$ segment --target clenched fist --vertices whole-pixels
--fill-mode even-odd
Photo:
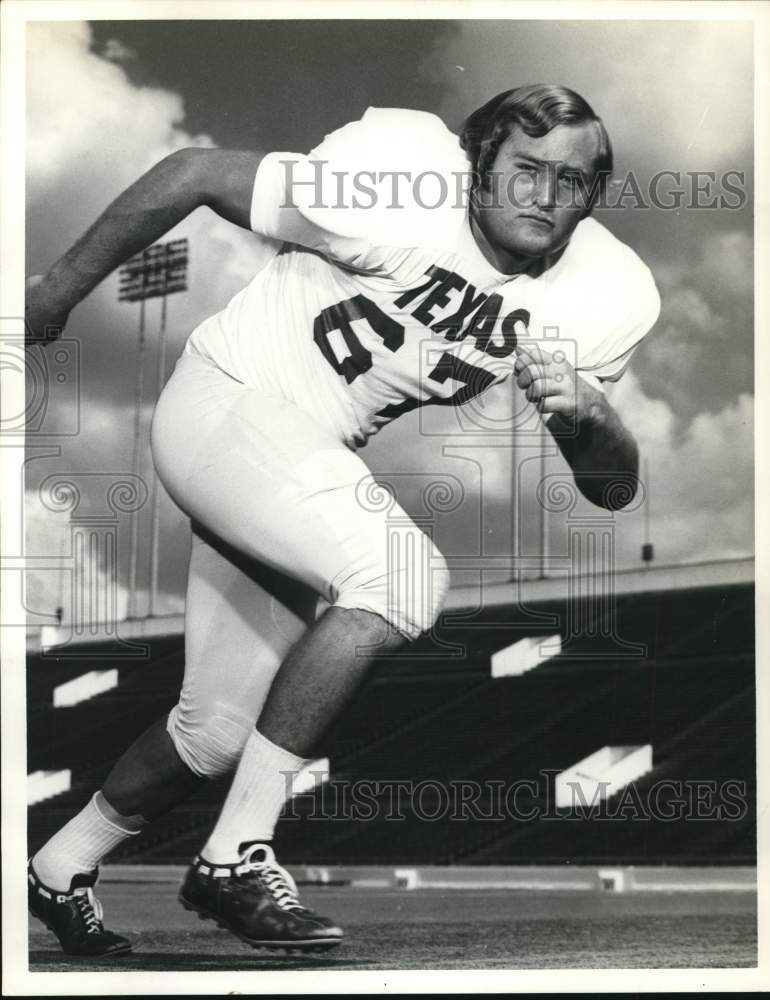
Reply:
[[[533,403],[542,414],[557,413],[570,422],[578,422],[590,412],[592,406],[601,395],[595,388],[579,377],[572,365],[567,361],[562,351],[558,349],[552,354],[535,345],[517,346],[514,370],[518,386],[525,391],[526,398]]]
[[[61,336],[69,315],[69,310],[61,306],[52,293],[45,279],[38,274],[27,279],[25,287],[25,340],[27,347],[38,344],[44,347]]]

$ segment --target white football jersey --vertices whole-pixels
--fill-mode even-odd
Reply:
[[[660,301],[651,274],[635,253],[592,218],[581,220],[564,252],[537,275],[500,273],[482,255],[471,232],[467,208],[469,164],[457,138],[436,116],[422,112],[370,108],[361,119],[333,132],[307,156],[272,152],[261,162],[254,184],[251,218],[253,231],[280,241],[276,254],[224,310],[193,331],[186,349],[205,354],[235,379],[284,396],[339,433],[350,447],[357,447],[394,417],[424,404],[459,405],[512,374],[517,321],[524,321],[530,339],[552,353],[559,347],[581,375],[597,386],[620,377],[636,345],[657,319]]]

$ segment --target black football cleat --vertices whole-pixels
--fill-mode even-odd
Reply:
[[[188,870],[179,894],[179,900],[186,909],[197,913],[201,919],[212,919],[246,943],[256,948],[314,951],[322,951],[340,944],[344,932],[329,919],[319,915],[299,903],[296,885],[290,874],[276,862],[272,849],[269,845],[255,844],[244,850],[239,862],[230,866],[211,864],[199,856]]]
[[[102,921],[102,906],[94,896],[93,888],[98,877],[98,870],[73,877],[68,893],[63,893],[44,885],[37,876],[30,861],[28,868],[28,903],[30,912],[55,934],[66,954],[79,957],[118,957],[131,952],[131,945],[128,940],[110,931],[105,930]]]

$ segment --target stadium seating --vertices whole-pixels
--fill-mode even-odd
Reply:
[[[327,735],[318,753],[331,759],[332,784],[296,800],[278,826],[280,856],[289,862],[483,864],[530,863],[753,863],[755,856],[754,587],[748,584],[624,596],[618,599],[615,635],[643,649],[619,648],[605,621],[591,617],[588,606],[578,609],[583,631],[571,637],[565,601],[542,602],[529,608],[497,606],[478,613],[446,613],[433,638],[424,638],[404,655],[380,661],[348,710]],[[119,687],[71,708],[52,708],[52,687],[77,675],[78,662],[39,655],[28,657],[28,770],[71,768],[72,789],[30,809],[29,840],[32,851],[81,806],[129,742],[174,702],[183,670],[183,642],[180,636],[154,641],[147,662],[119,664]],[[623,795],[610,799],[602,815],[554,809],[553,776],[604,745],[653,745],[653,770],[633,786],[642,802],[655,796],[659,817],[633,818],[634,803],[625,802],[625,815],[609,816]],[[220,780],[116,851],[115,861],[184,863],[202,844],[226,787]],[[491,679],[490,654],[527,635],[549,635],[557,631],[568,638],[561,654],[521,676]],[[352,815],[342,799],[363,782],[380,782],[376,818]],[[524,814],[511,816],[495,806],[495,794],[525,781],[518,804]],[[702,789],[701,816],[692,822],[678,801]],[[461,787],[480,790],[474,802],[458,806],[445,798]],[[707,783],[735,782],[732,802],[723,790],[709,804]],[[115,666],[90,650],[84,671]],[[422,781],[417,807],[412,791]]]

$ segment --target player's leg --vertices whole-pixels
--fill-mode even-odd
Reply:
[[[258,721],[258,729],[266,738],[283,746],[300,757],[309,757],[330,724],[341,712],[364,678],[375,657],[397,649],[406,642],[405,638],[377,614],[364,610],[333,607],[294,646],[281,666],[271,687]]]
[[[79,956],[120,955],[130,951],[130,942],[104,927],[93,893],[101,860],[123,842],[140,833],[147,823],[187,796],[201,782],[180,761],[166,732],[166,717],[151,726],[123,755],[112,770],[104,785],[72,819],[48,840],[32,858],[28,868],[30,911],[55,933],[66,953]]]
[[[30,869],[30,907],[59,937],[64,949],[72,954],[121,954],[128,950],[128,942],[106,930],[83,909],[91,905],[88,893],[102,857],[185,797],[207,779],[233,767],[252,728],[281,659],[315,616],[317,596],[296,582],[265,571],[201,530],[193,534],[186,603],[185,674],[182,696],[172,714],[179,736],[175,743],[169,732],[169,717],[164,715],[126,751],[110,772],[101,791],[34,855]]]
[[[186,908],[215,920],[255,947],[321,950],[337,945],[344,935],[339,925],[301,905],[292,876],[276,861],[273,845],[273,830],[295,778],[307,764],[315,743],[361,682],[375,654],[400,645],[405,641],[378,615],[369,611],[331,607],[294,647],[279,671],[256,729],[250,734],[217,823],[202,851],[188,871],[178,898]]]
[[[157,818],[207,780],[228,773],[236,764],[282,659],[314,618],[318,597],[303,585],[254,563],[198,525],[194,525],[186,601],[185,654],[185,676],[179,703],[137,740],[111,771],[103,787],[104,796],[114,809],[125,815],[139,813],[149,820]]]
[[[310,761],[321,737],[350,699],[364,678],[375,656],[397,649],[406,641],[378,615],[368,611],[331,607],[291,650],[276,676],[255,729],[248,741],[220,816],[201,854],[212,865],[228,865],[241,855],[244,843],[271,844],[276,823],[295,778]]]
[[[331,943],[325,926],[303,918],[283,872],[260,847],[256,861],[250,845],[270,838],[286,792],[286,774],[300,770],[318,739],[363,678],[374,657],[372,646],[393,647],[431,626],[448,584],[445,564],[433,546],[395,505],[390,505],[394,519],[420,536],[419,557],[399,566],[389,561],[389,520],[385,509],[367,506],[358,488],[370,475],[361,461],[330,434],[289,402],[244,389],[239,399],[201,432],[199,424],[194,443],[167,409],[155,414],[154,439],[156,461],[167,489],[184,510],[239,550],[297,577],[334,605],[304,636],[278,671],[257,730],[250,735],[217,827],[183,890],[183,901],[202,912],[211,913],[251,942],[300,942],[293,935],[304,927],[308,942]],[[258,905],[244,922],[244,907],[238,904],[236,916],[217,909],[237,895],[230,884],[224,893],[221,880],[247,878],[252,893],[255,877],[276,887],[270,927],[265,925]]]

